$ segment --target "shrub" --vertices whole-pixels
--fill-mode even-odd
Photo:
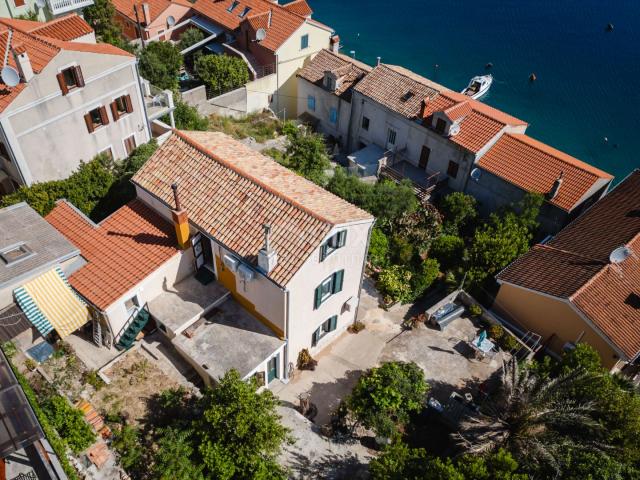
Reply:
[[[413,263],[417,256],[417,252],[414,243],[410,242],[406,237],[396,234],[391,237],[391,260],[398,265],[409,265]]]
[[[388,362],[377,368],[373,368],[361,376],[346,402],[349,409],[356,418],[366,427],[374,430],[377,435],[391,439],[397,433],[398,427],[408,423],[410,414],[420,411],[423,405],[424,397],[428,389],[422,369],[414,363],[394,362]]]
[[[354,321],[347,329],[350,333],[352,333],[356,334],[365,329],[365,324],[362,322],[358,321]]]
[[[287,147],[284,162],[286,166],[313,182],[321,185],[326,182],[326,176],[325,171],[330,168],[330,163],[324,139],[321,135],[308,132],[304,129],[297,129],[293,135],[289,135],[289,143]]]
[[[443,269],[448,269],[460,265],[463,261],[465,245],[464,241],[461,237],[454,235],[449,235],[445,234],[438,237],[432,243],[429,251],[429,255],[437,259]]]
[[[141,76],[147,80],[153,85],[161,89],[177,90],[178,86],[178,74],[180,69],[183,64],[183,58],[177,46],[169,42],[159,41],[149,43],[140,53],[139,58],[139,67]]]
[[[204,34],[201,30],[197,28],[191,27],[183,32],[178,43],[178,49],[181,51],[205,39]]]
[[[410,283],[412,292],[409,299],[413,301],[422,295],[433,283],[439,275],[440,267],[437,260],[429,258],[424,261],[419,269],[412,274]]]
[[[369,250],[369,259],[372,264],[379,267],[384,267],[388,262],[389,241],[386,235],[378,228],[373,228],[370,239]]]
[[[476,317],[480,316],[482,313],[482,309],[479,305],[475,304],[472,304],[468,309],[471,316]]]
[[[27,358],[24,363],[26,368],[30,371],[32,371],[36,369],[38,364],[37,363],[36,361],[30,358]]]
[[[141,440],[139,437],[139,432],[136,428],[129,425],[123,425],[120,429],[115,429],[113,439],[112,445],[118,455],[118,459],[121,466],[128,472],[142,472],[146,471],[146,467],[143,463],[144,451]]]
[[[411,279],[412,275],[411,272],[404,267],[399,265],[393,265],[382,270],[378,276],[377,285],[380,291],[385,295],[389,296],[393,302],[398,302],[396,301],[404,302],[408,301],[412,298]]]
[[[92,386],[97,391],[104,387],[106,383],[102,379],[98,374],[97,370],[91,370],[83,373],[83,382],[84,382]]]
[[[501,348],[506,351],[510,351],[513,350],[519,346],[519,344],[515,338],[511,335],[505,332],[505,333],[502,337],[499,343],[500,343]]]
[[[249,80],[249,75],[247,67],[244,61],[240,58],[227,55],[202,55],[195,60],[195,70],[198,77],[210,87],[213,92],[220,94],[240,87],[246,84]]]
[[[12,359],[15,355],[17,353],[17,349],[15,345],[12,341],[5,341],[1,346],[1,348],[4,353],[8,359]]]
[[[299,353],[297,361],[297,368],[300,370],[314,370],[318,362],[312,357],[307,349],[302,349]]]
[[[176,128],[182,130],[206,131],[209,126],[209,120],[198,112],[197,108],[187,104],[181,100],[177,100],[175,104],[174,117]]]
[[[82,412],[78,409],[72,407],[64,397],[58,395],[54,395],[43,404],[43,409],[46,413],[53,426],[67,443],[73,452],[77,454],[83,451],[87,448],[95,441],[96,437],[90,426],[84,419]]]
[[[500,325],[496,324],[491,324],[488,328],[487,332],[489,337],[497,341],[500,341],[501,339],[505,334],[504,328]]]

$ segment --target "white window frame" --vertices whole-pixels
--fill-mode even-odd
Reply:
[[[123,303],[124,308],[127,313],[128,317],[130,317],[137,311],[139,311],[140,307],[140,300],[137,292],[130,297],[126,299]],[[131,301],[134,305],[131,309],[127,308],[127,302],[128,302]]]
[[[334,275],[331,275],[321,283],[321,293],[320,302],[322,303],[328,299],[333,293],[333,291]],[[328,286],[328,291],[326,294],[324,291],[326,286],[327,288]]]

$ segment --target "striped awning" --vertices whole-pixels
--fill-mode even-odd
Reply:
[[[89,321],[90,317],[88,308],[70,287],[64,273],[57,267],[14,290],[15,299],[27,317],[44,337],[54,328],[62,339],[64,338]]]

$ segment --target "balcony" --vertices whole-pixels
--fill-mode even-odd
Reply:
[[[54,16],[60,15],[69,12],[84,8],[85,7],[93,5],[93,0],[47,0],[47,4],[49,9]]]

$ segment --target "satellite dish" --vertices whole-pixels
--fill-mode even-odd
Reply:
[[[626,259],[632,255],[631,249],[625,246],[616,248],[612,251],[609,257],[610,263],[615,264],[619,264],[623,263]]]
[[[266,30],[263,28],[259,28],[256,32],[256,41],[260,42],[266,38]]]
[[[17,70],[10,66],[4,66],[0,72],[0,76],[4,84],[8,87],[14,87],[20,83],[20,76]]]
[[[167,19],[167,25],[170,27],[174,26],[176,22],[176,20],[174,16],[168,16]],[[38,1],[40,0],[35,0]]]
[[[456,136],[460,131],[460,125],[458,124],[454,124],[450,127],[449,134],[451,136]]]
[[[481,175],[481,171],[479,168],[475,168],[471,171],[470,176],[473,180],[477,182],[480,179]]]
[[[42,9],[43,8],[46,6],[46,0],[36,0],[36,2],[35,2],[38,7]]]

